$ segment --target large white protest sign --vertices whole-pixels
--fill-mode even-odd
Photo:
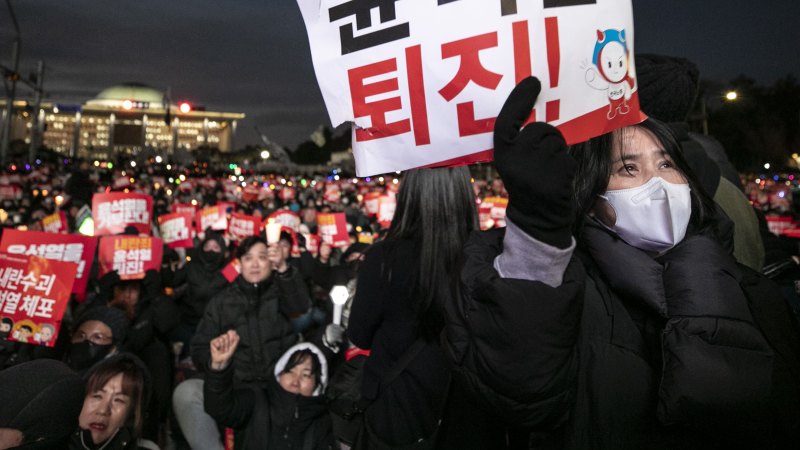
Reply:
[[[635,82],[632,5],[628,0],[298,0],[308,33],[315,70],[332,123],[354,122],[353,145],[359,177],[429,165],[448,165],[491,160],[493,122],[510,90],[529,74],[539,77],[543,87],[531,119],[549,122],[560,129],[568,143],[575,143],[641,121]]]

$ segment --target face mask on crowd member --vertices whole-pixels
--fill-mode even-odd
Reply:
[[[246,282],[256,284],[263,282],[271,275],[272,269],[272,264],[269,257],[269,250],[267,245],[262,238],[255,237],[251,237],[242,241],[237,251],[237,255],[239,259],[241,267],[241,275]]]
[[[209,236],[203,243],[200,254],[200,260],[207,265],[212,268],[220,267],[223,263],[225,258],[224,247],[220,242],[221,238],[217,238]]]
[[[124,312],[115,308],[103,306],[93,308],[83,314],[76,323],[77,326],[72,336],[68,354],[68,360],[70,367],[79,372],[84,371],[91,367],[96,363],[115,353],[117,349],[117,344],[123,340],[127,332],[128,320]]]
[[[660,254],[670,249],[683,240],[691,217],[691,197],[688,182],[652,134],[643,128],[634,126],[622,130],[622,139],[615,142],[612,155],[611,172],[607,189],[595,209],[596,215],[605,226],[614,231],[627,243],[639,249]]]

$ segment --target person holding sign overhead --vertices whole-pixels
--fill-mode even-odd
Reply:
[[[522,127],[532,109],[540,90],[540,82],[534,78],[527,78],[512,91],[497,118],[494,129],[494,164],[508,191],[506,227],[472,234],[465,245],[461,275],[463,295],[447,303],[445,348],[453,366],[453,395],[445,421],[445,448],[477,449],[530,448],[561,448],[560,434],[568,422],[573,403],[578,363],[575,347],[578,337],[585,276],[582,265],[574,255],[575,241],[572,235],[575,205],[572,195],[572,181],[577,167],[559,131],[546,123],[535,122]]]
[[[577,207],[575,219],[580,254],[588,273],[580,337],[578,391],[567,443],[571,448],[785,448],[796,444],[800,425],[800,342],[789,308],[777,286],[760,274],[735,261],[731,251],[728,217],[721,213],[688,166],[678,141],[668,127],[652,118],[593,139],[570,149],[578,164],[574,190]]]

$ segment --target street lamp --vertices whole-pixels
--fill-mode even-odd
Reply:
[[[738,96],[738,94],[736,91],[732,90],[725,93],[725,99],[729,101],[733,101],[737,100]]]
[[[267,159],[271,156],[270,155],[269,151],[265,150],[264,150],[262,151],[261,151],[260,155],[262,159]]]
[[[347,301],[349,294],[346,286],[342,285],[335,285],[330,292],[331,299],[333,303],[334,308],[333,313],[333,323],[337,325],[341,325],[342,314],[344,305]]]

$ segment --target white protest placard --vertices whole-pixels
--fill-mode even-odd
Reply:
[[[431,165],[453,165],[492,160],[492,133],[496,116],[512,87],[531,74],[538,77],[543,85],[531,118],[553,124],[560,129],[568,143],[577,143],[645,119],[639,110],[635,81],[632,2],[626,0],[298,0],[308,33],[315,70],[332,124],[353,121],[353,147],[358,177]]]

